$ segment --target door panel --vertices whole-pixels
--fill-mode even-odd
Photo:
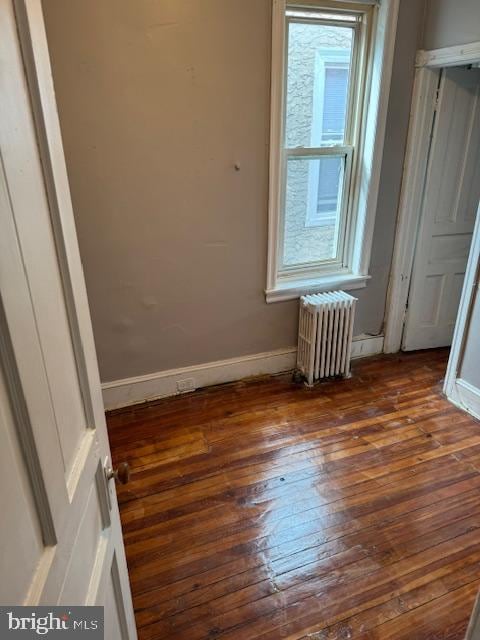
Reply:
[[[4,376],[0,367],[0,488],[0,512],[2,516],[2,524],[0,528],[0,562],[3,576],[9,576],[8,580],[0,580],[0,602],[7,604],[21,602],[30,588],[31,576],[41,559],[44,547],[41,528],[27,470],[19,442]],[[22,562],[17,561],[21,558]]]
[[[86,426],[85,414],[78,379],[56,251],[39,153],[27,154],[27,150],[36,148],[36,133],[28,100],[28,93],[23,72],[23,65],[18,42],[11,37],[2,43],[2,59],[11,67],[10,72],[2,74],[2,115],[11,126],[2,128],[2,148],[3,164],[24,268],[28,274],[30,295],[35,312],[35,319],[56,420],[58,438],[62,452],[64,471],[67,478],[70,473]],[[2,2],[2,28],[6,30],[12,27],[13,15],[8,3]],[[71,427],[64,429],[59,426],[68,422]],[[20,135],[17,126],[23,126]]]
[[[110,569],[108,573],[108,578],[107,585],[102,603],[106,612],[105,623],[105,640],[127,640],[128,636],[127,621],[122,599],[120,596],[122,588],[117,558],[114,552],[111,563],[109,563]]]
[[[89,489],[89,495],[71,551],[69,564],[66,572],[64,584],[59,599],[59,603],[67,605],[78,598],[81,602],[85,602],[99,547],[102,541],[102,522],[96,487],[91,485]]]
[[[451,68],[443,71],[439,89],[439,98],[434,126],[426,180],[423,208],[417,242],[402,349],[409,350],[447,346],[451,343],[471,241],[480,191],[480,69]]]
[[[48,57],[40,0],[0,0],[0,346],[0,361],[5,373],[5,394],[0,384],[0,429],[12,431],[18,442],[10,435],[9,445],[0,455],[9,457],[4,461],[16,489],[6,494],[2,485],[3,512],[11,513],[11,523],[1,529],[2,571],[8,558],[18,556],[19,540],[26,549],[21,569],[12,567],[12,587],[1,601],[12,604],[78,605],[104,603],[115,610],[105,612],[106,618],[123,614],[122,638],[134,640],[136,635],[115,487],[105,479],[105,467],[110,455],[87,300],[79,256]],[[110,594],[106,576],[116,574],[116,589]],[[22,455],[30,464],[21,469]]]

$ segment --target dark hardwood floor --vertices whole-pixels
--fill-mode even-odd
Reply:
[[[130,484],[119,489],[124,535],[140,639],[185,640],[317,640],[357,638],[390,640],[462,639],[480,581],[480,424],[448,403],[440,393],[448,353],[441,350],[372,358],[355,363],[353,379],[320,385],[311,390],[292,383],[289,376],[260,379],[211,389],[110,414],[108,420],[114,462],[129,461],[133,471]]]

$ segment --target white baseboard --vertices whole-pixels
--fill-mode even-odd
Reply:
[[[150,400],[176,395],[180,393],[177,387],[177,382],[193,379],[194,383],[190,390],[230,382],[257,375],[278,373],[291,370],[295,367],[296,359],[296,347],[218,361],[155,373],[137,377],[109,382],[102,384],[104,403],[107,410],[128,406]]]
[[[447,397],[451,402],[461,409],[466,411],[474,417],[480,420],[480,390],[461,378],[458,378],[454,383],[451,395]]]
[[[153,400],[178,395],[180,392],[177,383],[186,390],[191,391],[196,389],[235,381],[254,376],[269,374],[276,374],[293,370],[296,363],[296,347],[284,349],[170,370],[106,383],[102,384],[103,397],[106,410],[111,410]],[[383,336],[372,337],[363,335],[354,339],[352,347],[352,358],[364,357],[381,353],[383,349]]]
[[[384,335],[374,336],[370,336],[365,333],[354,338],[352,342],[352,353],[351,355],[352,359],[356,359],[376,355],[383,353],[384,341]]]

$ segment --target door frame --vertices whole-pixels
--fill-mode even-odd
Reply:
[[[384,353],[397,353],[401,348],[407,304],[412,275],[416,243],[421,217],[431,138],[438,97],[438,90],[441,68],[459,66],[480,62],[480,42],[474,42],[469,44],[432,50],[418,50],[416,58],[416,68],[404,169],[393,256],[386,305]]]
[[[479,286],[480,270],[480,204],[479,204],[464,281],[448,364],[444,382],[443,392],[452,403],[480,419],[480,413],[478,403],[478,391],[472,388],[470,384],[459,376],[464,354],[469,324]]]

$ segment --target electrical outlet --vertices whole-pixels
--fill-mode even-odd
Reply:
[[[196,387],[195,385],[195,381],[192,377],[187,379],[181,380],[177,380],[176,384],[177,386],[177,391],[180,393],[186,393],[190,392],[195,391]]]

